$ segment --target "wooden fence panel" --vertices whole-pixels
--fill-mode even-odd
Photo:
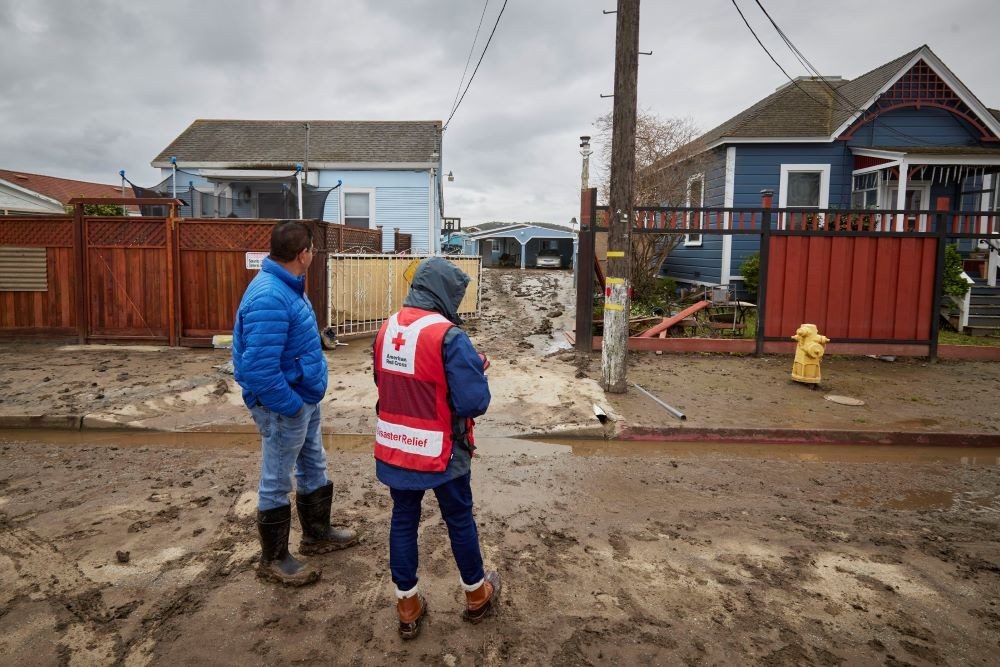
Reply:
[[[178,221],[178,277],[180,337],[183,344],[208,344],[212,336],[232,332],[235,314],[246,287],[257,273],[256,269],[247,269],[247,253],[265,253],[269,251],[271,230],[276,220],[244,220],[234,221],[211,219],[183,219]]]
[[[70,216],[0,216],[0,245],[17,248],[45,248],[46,266],[46,289],[42,291],[0,291],[0,328],[7,336],[40,335],[72,336],[77,333],[77,306],[75,287],[77,276],[73,246],[73,221]]]
[[[805,236],[779,235],[771,238],[767,310],[765,314],[765,337],[790,337],[801,323],[815,323],[822,333],[835,340],[925,341],[929,339],[933,292],[937,238]]]

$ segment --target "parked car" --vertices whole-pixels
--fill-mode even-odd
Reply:
[[[558,249],[552,248],[546,248],[539,251],[536,259],[535,266],[538,268],[553,268],[557,269],[562,268],[562,259],[561,254]]]

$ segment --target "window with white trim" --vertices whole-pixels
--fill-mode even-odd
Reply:
[[[779,195],[779,208],[815,208],[824,209],[829,207],[830,170],[830,164],[781,164]]]
[[[372,197],[373,192],[368,190],[344,191],[344,210],[343,219],[345,225],[354,227],[367,229],[374,228]]]
[[[699,173],[690,177],[687,182],[685,206],[699,208],[704,206],[704,173]],[[703,213],[688,212],[686,223],[687,229],[696,229],[701,227],[703,219]],[[687,233],[684,238],[684,244],[686,247],[691,246],[702,246],[702,233]]]

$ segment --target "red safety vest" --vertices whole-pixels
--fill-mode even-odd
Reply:
[[[438,313],[405,306],[383,324],[376,339],[374,353],[378,382],[379,413],[376,428],[374,454],[376,459],[403,469],[425,472],[442,472],[447,468],[452,452],[452,412],[448,402],[448,389],[442,350],[444,336],[454,324]]]

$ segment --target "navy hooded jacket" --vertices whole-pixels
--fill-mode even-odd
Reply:
[[[445,372],[448,385],[448,397],[454,419],[453,431],[464,432],[465,418],[480,416],[487,411],[491,398],[488,382],[482,367],[483,363],[467,334],[456,325],[446,333],[442,344]],[[466,274],[445,258],[432,257],[421,261],[403,305],[439,313],[458,326],[462,322],[457,312],[470,280]],[[456,441],[452,451],[452,457],[445,471],[437,473],[405,470],[376,460],[376,475],[381,482],[392,488],[412,490],[431,489],[469,473],[471,468],[471,451]]]

